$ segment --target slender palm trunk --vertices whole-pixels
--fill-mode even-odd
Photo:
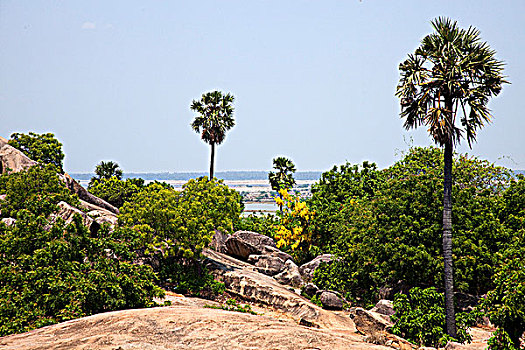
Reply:
[[[214,176],[214,163],[215,147],[215,143],[211,143],[211,151],[210,168],[210,174],[209,178],[210,182],[213,178]]]
[[[456,336],[456,331],[454,307],[454,295],[453,272],[452,247],[452,162],[453,145],[451,139],[445,144],[444,157],[444,177],[443,218],[443,246],[444,268],[445,296],[446,322],[447,334],[455,338]]]

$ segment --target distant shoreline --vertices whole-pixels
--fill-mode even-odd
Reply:
[[[208,176],[209,174],[205,172],[163,172],[159,173],[124,173],[123,178],[141,178],[145,180],[157,180],[161,181],[166,180],[175,180],[186,181],[204,176]],[[268,172],[262,171],[227,171],[223,172],[216,172],[215,175],[218,179],[229,180],[268,180]],[[298,171],[293,174],[295,180],[319,180],[323,171]],[[96,175],[92,173],[69,173],[75,180],[89,180]]]

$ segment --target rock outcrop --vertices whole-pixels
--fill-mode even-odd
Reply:
[[[14,172],[18,172],[26,169],[32,166],[37,164],[37,162],[33,161],[22,152],[8,144],[8,140],[0,136],[0,174],[6,173],[7,171]]]
[[[72,192],[77,194],[80,199],[86,202],[107,210],[115,214],[119,214],[119,210],[115,207],[107,202],[96,196],[95,196],[89,192],[76,181],[68,174],[64,173],[65,174],[58,174],[60,179],[64,182],[67,188]]]
[[[297,265],[291,260],[287,260],[284,265],[283,270],[278,274],[273,277],[280,283],[288,285],[298,288],[302,287],[305,284],[302,278]]]
[[[324,309],[331,310],[342,310],[343,308],[343,299],[338,296],[337,294],[332,291],[320,291],[319,295],[319,299]]]
[[[175,349],[188,350],[239,350],[254,349],[307,350],[322,349],[339,350],[392,349],[387,347],[363,342],[364,337],[351,331],[340,329],[317,329],[301,326],[292,320],[284,318],[278,319],[264,315],[254,315],[202,307],[203,302],[197,303],[191,298],[175,298],[181,301],[172,300],[172,306],[146,309],[127,310],[103,313],[37,329],[27,333],[0,338],[0,347],[4,350],[24,349],[28,350],[73,349],[114,350],[142,349],[147,350]]]
[[[324,310],[296,293],[288,287],[279,283],[273,278],[258,272],[254,266],[224,254],[205,249],[204,254],[207,258],[208,267],[217,279],[221,280],[225,285],[227,291],[247,301],[273,308],[285,313],[298,322],[322,328],[342,329],[353,332],[356,330],[355,325],[348,315],[336,313]]]

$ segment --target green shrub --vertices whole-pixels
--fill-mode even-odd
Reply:
[[[146,246],[150,249],[161,249],[164,254],[189,258],[198,258],[202,250],[210,243],[216,229],[225,233],[233,231],[234,222],[238,221],[241,211],[240,196],[236,191],[231,190],[220,181],[216,180],[208,181],[206,177],[196,180],[190,180],[183,188],[181,193],[156,183],[146,187],[141,191],[133,196],[131,201],[127,202],[122,206],[119,217],[119,221],[121,225],[130,227],[139,232]]]
[[[339,204],[337,213],[329,216],[332,221],[327,227],[332,244],[328,244],[328,252],[335,254],[340,258],[334,263],[318,267],[314,282],[322,289],[336,289],[351,300],[366,304],[377,302],[379,289],[400,284],[408,288],[418,286],[443,286],[442,233],[442,206],[443,186],[442,173],[442,151],[433,147],[412,149],[398,162],[375,177],[374,189]],[[453,243],[455,286],[457,291],[473,294],[484,294],[493,287],[492,277],[499,262],[498,252],[505,248],[512,238],[513,232],[507,229],[499,216],[504,206],[503,194],[510,181],[510,172],[485,161],[460,155],[454,159],[453,168],[454,183],[453,188]],[[353,188],[351,184],[337,187]],[[316,216],[325,215],[317,211]],[[356,188],[361,181],[358,177]],[[324,199],[318,196],[318,202]]]
[[[36,165],[24,171],[16,173],[0,175],[0,194],[6,194],[5,200],[0,202],[1,208],[1,217],[12,217],[16,218],[18,212],[23,209],[27,209],[36,216],[43,215],[46,217],[57,209],[56,204],[62,200],[72,205],[79,205],[78,197],[70,192],[60,180],[53,165]]]
[[[62,144],[56,139],[52,133],[40,134],[29,132],[29,134],[17,133],[13,133],[8,143],[21,151],[27,156],[33,160],[45,164],[51,164],[56,167],[56,170],[63,174],[63,163],[64,155],[62,151]]]
[[[446,333],[444,298],[443,294],[437,292],[435,288],[422,289],[417,287],[410,290],[409,295],[401,294],[397,294],[393,303],[395,314],[390,317],[395,324],[391,332],[421,346],[431,346],[435,347],[444,346],[447,341],[452,339]],[[471,342],[471,337],[466,331],[468,327],[475,322],[475,315],[467,315],[463,313],[457,313],[456,318],[458,342]]]
[[[144,186],[142,179],[128,179],[124,181],[119,179],[115,176],[109,178],[93,179],[89,182],[88,191],[94,195],[104,200],[118,208],[120,208],[125,202],[130,201],[133,195],[141,191]]]
[[[18,212],[16,225],[8,227],[0,223],[0,336],[21,332],[70,319],[113,310],[153,306],[152,298],[164,294],[154,283],[156,278],[150,266],[138,266],[131,263],[133,256],[128,252],[132,250],[117,230],[111,233],[103,227],[99,232],[98,237],[93,239],[77,214],[72,224],[65,228],[61,219],[48,230],[43,227],[48,223],[43,216],[37,217],[27,209],[23,209]]]
[[[254,315],[258,314],[252,310],[251,306],[247,304],[243,305],[241,305],[234,299],[231,298],[226,301],[226,303],[219,306],[211,305],[206,304],[204,307],[207,308],[220,309],[228,311],[232,311],[244,313],[249,313]]]

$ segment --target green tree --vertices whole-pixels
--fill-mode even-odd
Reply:
[[[140,232],[146,245],[153,249],[161,249],[169,254],[181,254],[188,258],[198,258],[201,252],[210,242],[215,230],[223,232],[231,232],[242,211],[240,195],[235,191],[230,189],[220,181],[214,180],[209,181],[206,177],[195,180],[191,180],[184,185],[181,192],[156,184],[146,187],[141,191],[133,196],[131,201],[124,203],[120,211],[119,222]]]
[[[273,168],[278,172],[269,172],[268,177],[270,184],[272,189],[278,192],[280,199],[282,200],[282,196],[279,192],[282,189],[287,190],[292,188],[295,184],[295,180],[293,177],[293,173],[296,171],[295,166],[291,160],[285,157],[278,157],[273,159]],[[282,204],[279,204],[280,210],[282,213]]]
[[[115,177],[120,180],[122,177],[123,173],[119,166],[116,162],[110,161],[104,162],[106,161],[102,161],[96,166],[95,171],[96,178],[101,179],[110,179],[111,177]]]
[[[2,203],[0,217],[13,217],[17,221],[12,225],[8,226],[0,222],[0,336],[25,331],[74,318],[112,310],[153,306],[152,298],[164,294],[155,284],[156,277],[149,266],[138,266],[131,263],[134,258],[133,251],[138,248],[132,242],[140,242],[133,230],[119,228],[111,232],[105,225],[97,233],[97,237],[92,237],[89,231],[82,223],[80,216],[76,216],[71,224],[66,227],[63,220],[59,218],[52,224],[48,221],[49,215],[56,212],[58,201],[65,201],[73,205],[79,205],[78,198],[69,191],[59,179],[54,165],[38,165],[21,172],[0,175],[0,192],[7,195]]]
[[[506,81],[502,74],[504,64],[495,58],[495,53],[486,43],[481,41],[479,31],[471,26],[467,30],[459,28],[456,22],[446,18],[437,18],[431,22],[435,32],[422,39],[421,46],[400,65],[401,76],[396,94],[401,100],[401,117],[405,119],[404,125],[406,129],[414,128],[425,125],[436,144],[444,147],[443,248],[445,275],[445,292],[447,333],[453,337],[457,336],[454,316],[452,242],[452,158],[454,146],[459,143],[462,137],[466,137],[469,144],[476,140],[476,131],[492,118],[487,106],[490,97],[498,95]]]
[[[320,191],[314,193],[313,209],[316,213],[314,220],[319,216],[328,217],[323,211],[338,210],[328,222],[317,222],[315,229],[324,230],[327,243],[323,244],[324,251],[339,256],[330,265],[319,268],[316,272],[316,284],[321,288],[338,290],[352,300],[363,304],[376,303],[380,292],[391,289],[405,291],[413,287],[434,287],[441,289],[443,285],[443,262],[441,245],[438,239],[443,231],[438,219],[442,214],[443,164],[443,153],[438,147],[410,149],[401,160],[378,174],[371,173],[366,176],[344,178],[331,172],[326,175],[333,179],[331,187],[358,194],[333,208],[316,204],[330,201],[321,194],[326,193],[327,198],[333,198],[323,185]],[[481,295],[493,288],[493,274],[500,261],[497,252],[504,249],[512,238],[511,232],[505,228],[498,216],[503,207],[502,199],[511,176],[508,170],[493,165],[486,161],[460,155],[453,159],[453,173],[455,180],[452,190],[455,200],[453,209],[454,231],[454,266],[456,273],[456,287],[459,292]],[[375,188],[372,194],[361,196],[359,189],[361,182],[374,183]]]
[[[214,176],[214,168],[215,146],[223,142],[227,131],[232,128],[235,124],[233,116],[234,109],[232,105],[234,98],[230,93],[223,94],[221,91],[215,91],[202,94],[201,100],[193,100],[190,109],[198,114],[195,118],[191,125],[194,131],[201,134],[202,140],[211,145],[210,170],[209,180],[212,180]]]
[[[119,208],[127,201],[131,200],[132,196],[140,191],[144,186],[144,180],[135,178],[131,179],[127,179],[124,181],[119,179],[115,176],[109,178],[93,179],[91,180],[88,186],[88,191],[98,197]]]
[[[63,163],[64,155],[62,151],[62,144],[56,139],[52,133],[39,134],[31,132],[29,134],[17,133],[12,134],[8,144],[20,150],[32,160],[46,164],[52,164],[57,168],[60,173],[63,173]]]

